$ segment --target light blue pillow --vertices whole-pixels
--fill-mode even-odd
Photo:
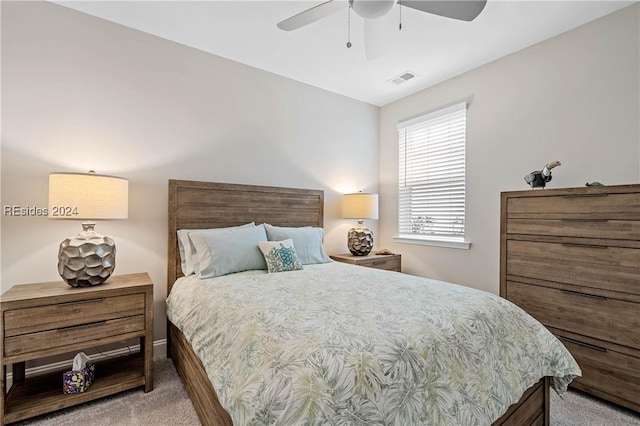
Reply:
[[[264,226],[260,226],[213,229],[203,232],[194,232],[189,235],[198,255],[200,278],[210,278],[248,270],[263,270],[267,269],[266,263],[258,246],[258,242],[268,240]]]
[[[194,232],[206,232],[212,229],[223,229],[221,228],[208,228],[206,229],[181,229],[177,231],[179,250],[183,275],[187,276],[199,272],[198,265],[198,258],[194,246],[189,237],[190,234]],[[244,225],[240,225],[240,227],[255,226],[255,222],[251,222]]]
[[[259,247],[265,259],[269,273],[292,271],[303,269],[291,239],[280,241],[269,241],[259,242]]]
[[[279,227],[268,224],[264,224],[269,241],[279,241],[291,239],[294,247],[302,265],[305,265],[331,262],[324,249],[323,244],[323,229],[316,227]]]

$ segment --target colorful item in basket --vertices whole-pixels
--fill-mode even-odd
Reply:
[[[73,394],[85,392],[93,382],[95,374],[95,364],[87,362],[89,358],[82,352],[75,355],[72,370],[63,373],[63,394]]]

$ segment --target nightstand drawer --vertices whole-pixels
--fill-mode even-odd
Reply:
[[[401,254],[376,255],[372,254],[364,256],[357,256],[349,254],[337,254],[335,255],[330,255],[330,258],[336,261],[350,264],[384,270],[401,272]]]
[[[57,329],[20,335],[12,337],[5,338],[4,352],[4,356],[7,357],[59,347],[71,346],[80,342],[84,342],[87,346],[91,346],[91,341],[145,330],[145,316],[143,314],[135,316],[104,321],[89,323],[67,327],[62,327]]]
[[[145,293],[138,293],[129,295],[99,298],[86,300],[5,311],[4,318],[5,336],[9,337],[67,327],[144,314],[145,304]]]
[[[357,265],[362,266],[394,271],[400,271],[401,266],[399,257],[392,258],[383,258],[377,259],[373,258],[369,258],[357,263]]]

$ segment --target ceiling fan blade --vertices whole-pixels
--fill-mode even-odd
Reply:
[[[338,11],[345,8],[345,5],[337,1],[329,0],[295,15],[278,23],[277,27],[286,31],[291,31],[312,23],[317,21]]]
[[[486,4],[486,0],[444,0],[436,1],[428,0],[424,1],[418,0],[399,0],[398,4],[421,11],[459,20],[468,21],[474,20],[482,11]]]
[[[365,19],[364,24],[364,38],[366,58],[369,60],[374,60],[386,55],[387,51],[387,40],[386,21],[384,17],[376,19]]]

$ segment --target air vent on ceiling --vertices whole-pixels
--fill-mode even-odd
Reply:
[[[389,80],[388,81],[394,84],[398,85],[403,83],[413,78],[417,75],[411,71],[406,71],[401,74]]]

